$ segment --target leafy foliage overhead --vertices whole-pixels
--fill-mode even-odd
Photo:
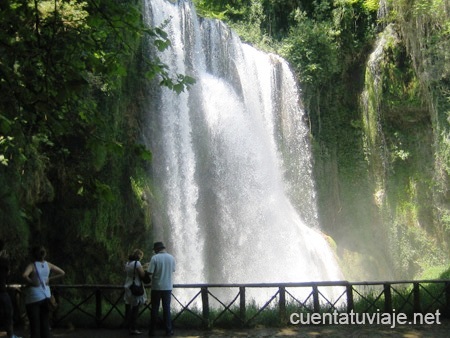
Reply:
[[[0,89],[2,93],[0,100],[0,161],[3,166],[13,165],[21,169],[30,157],[31,148],[37,149],[41,160],[62,160],[80,146],[95,147],[100,142],[107,142],[111,149],[118,147],[114,140],[102,140],[97,132],[106,121],[96,106],[98,96],[110,94],[120,86],[122,77],[126,74],[126,61],[136,49],[129,43],[144,34],[149,34],[161,49],[170,43],[161,29],[148,29],[142,25],[138,8],[124,1],[102,0],[79,1],[43,0],[38,1],[6,0],[0,3]],[[181,92],[193,80],[181,75],[175,80],[169,79],[166,66],[155,60],[147,60],[148,76],[161,76],[161,83]]]
[[[125,111],[118,111],[123,103],[120,99],[131,64],[136,64],[136,55],[141,59],[141,70],[150,78],[159,79],[159,83],[180,93],[193,83],[192,78],[179,74],[172,78],[166,65],[155,57],[141,55],[140,45],[144,38],[149,39],[160,51],[171,44],[162,28],[148,28],[142,21],[140,1],[104,0],[1,0],[0,5],[0,207],[1,220],[0,235],[15,242],[18,238],[24,246],[29,235],[44,230],[47,226],[39,223],[56,221],[44,214],[42,205],[47,204],[60,211],[70,201],[72,208],[93,207],[100,201],[112,201],[115,183],[119,187],[104,170],[108,166],[118,170],[118,166],[111,165],[112,158],[118,163],[126,163],[126,157],[134,156],[144,161],[151,158],[150,152],[138,143],[136,137],[122,128],[126,115]],[[106,103],[115,100],[116,104]]]

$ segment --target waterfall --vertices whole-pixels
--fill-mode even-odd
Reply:
[[[385,181],[389,163],[387,146],[382,125],[382,118],[381,103],[383,84],[382,80],[383,64],[385,61],[385,49],[388,44],[398,44],[399,39],[392,25],[388,25],[379,35],[375,43],[375,47],[370,55],[366,65],[365,80],[365,86],[360,98],[360,106],[361,104],[365,148],[368,149],[366,161],[367,160],[371,168],[372,180],[375,184],[375,190],[374,195],[376,204],[381,208],[385,195]]]
[[[154,239],[164,241],[177,260],[175,283],[248,283],[317,281],[343,279],[327,239],[319,231],[307,127],[299,101],[299,93],[295,79],[286,62],[276,55],[264,53],[242,42],[236,34],[220,21],[198,18],[190,1],[146,0],[145,5],[145,20],[154,27],[164,26],[172,45],[157,56],[176,74],[186,74],[196,79],[195,85],[180,94],[158,86],[151,94],[149,102],[149,121],[144,134],[153,153],[152,176],[154,187]]]

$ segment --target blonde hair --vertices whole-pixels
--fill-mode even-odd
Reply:
[[[130,257],[131,258],[134,260],[138,260],[142,259],[142,258],[144,255],[143,251],[139,249],[135,249],[132,253]]]

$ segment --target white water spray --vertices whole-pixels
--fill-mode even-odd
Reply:
[[[176,283],[254,283],[341,280],[342,276],[333,253],[323,235],[317,229],[318,223],[307,128],[303,120],[304,114],[299,105],[299,95],[295,80],[286,62],[278,56],[264,53],[242,43],[237,36],[220,21],[198,18],[190,1],[146,0],[146,13],[150,25],[159,26],[169,20],[164,28],[173,44],[158,57],[174,72],[189,75],[198,81],[191,89],[179,95],[165,88],[158,88],[152,95],[150,106],[150,121],[147,133],[153,156],[152,176],[156,187],[155,220],[154,239],[165,241],[177,260]]]

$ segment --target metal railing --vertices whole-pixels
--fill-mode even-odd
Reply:
[[[415,313],[430,313],[439,310],[443,317],[450,317],[450,280],[406,280],[401,281],[352,282],[342,281],[290,283],[215,284],[174,284],[172,308],[172,318],[175,325],[187,316],[190,326],[209,328],[221,325],[221,321],[229,320],[235,325],[247,327],[266,320],[262,314],[268,311],[275,313],[277,323],[288,324],[289,312],[317,313],[334,312],[342,313],[346,312],[365,313],[380,311],[384,313],[401,312],[411,315]],[[53,325],[57,326],[81,316],[92,319],[92,324],[102,328],[117,325],[117,319],[125,318],[125,308],[123,300],[124,286],[112,285],[52,285],[52,290],[60,306],[53,315]],[[19,285],[9,285],[10,290],[13,294],[18,309],[23,308],[23,288]],[[142,317],[147,313],[149,319],[150,303],[142,306],[138,316]]]

